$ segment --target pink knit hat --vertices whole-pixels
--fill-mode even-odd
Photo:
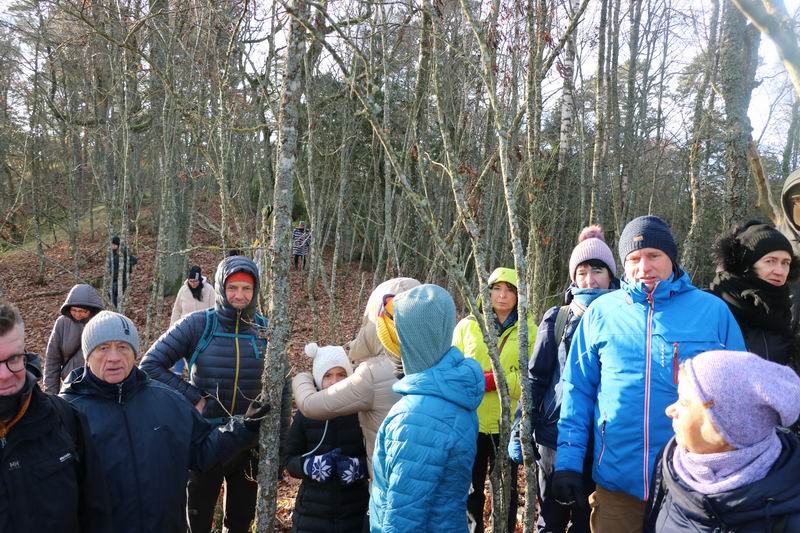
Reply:
[[[761,441],[775,431],[776,426],[791,426],[800,416],[800,379],[792,368],[768,361],[752,353],[732,351],[708,351],[688,360],[683,365],[690,383],[703,403],[711,403],[708,412],[715,426],[729,444],[738,449],[750,446]]]
[[[583,263],[590,260],[598,260],[604,263],[610,271],[612,277],[616,277],[616,264],[613,253],[605,241],[602,228],[598,225],[592,225],[583,229],[580,234],[578,240],[578,245],[573,249],[569,263],[569,271],[571,280],[575,282],[575,272],[578,266]]]

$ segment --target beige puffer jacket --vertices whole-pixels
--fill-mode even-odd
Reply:
[[[203,279],[202,301],[195,299],[192,294],[185,280],[179,290],[174,303],[170,323],[170,327],[172,326],[182,318],[187,315],[194,312],[214,307],[215,303],[215,292],[214,288],[204,276]]]
[[[410,278],[395,278],[382,283],[371,293],[362,321],[362,325],[355,339],[346,345],[350,359],[358,366],[352,375],[326,389],[319,391],[315,387],[312,375],[307,372],[298,374],[292,381],[293,396],[299,410],[308,418],[322,420],[357,413],[365,440],[369,473],[372,478],[372,457],[377,431],[391,408],[401,397],[391,389],[396,381],[391,355],[386,353],[378,338],[375,322],[385,294],[395,295],[420,285],[417,280]]]

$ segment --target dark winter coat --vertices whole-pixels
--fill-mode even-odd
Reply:
[[[338,476],[334,475],[328,482],[320,483],[306,476],[303,471],[304,454],[319,446],[311,455],[321,455],[339,447],[343,455],[360,458],[366,470],[366,452],[363,438],[357,415],[348,415],[330,419],[326,422],[308,419],[297,410],[285,441],[283,463],[291,476],[303,480],[295,501],[292,531],[300,533],[361,533],[369,501],[368,483],[366,477],[347,487],[339,483]]]
[[[248,258],[241,256],[231,256],[223,260],[217,269],[215,281],[216,300],[214,309],[217,315],[217,332],[227,336],[214,336],[208,345],[195,361],[188,382],[182,379],[170,370],[179,359],[190,359],[205,330],[205,312],[195,312],[176,323],[153,344],[143,358],[140,367],[153,378],[179,391],[194,405],[205,397],[207,401],[203,414],[206,418],[218,420],[229,414],[244,414],[251,399],[255,398],[261,391],[261,378],[266,350],[266,340],[261,338],[256,341],[237,338],[237,335],[257,335],[254,327],[257,295],[259,291],[258,272],[255,264]],[[227,277],[241,270],[250,274],[255,278],[254,296],[249,306],[241,311],[230,305],[225,295],[224,282]]]
[[[0,448],[0,531],[7,533],[57,532],[62,533],[110,533],[115,530],[111,522],[111,510],[102,466],[91,437],[86,419],[60,398],[44,394],[34,385],[29,406],[25,414],[11,429]]]
[[[134,368],[129,377],[119,384],[109,384],[97,378],[87,370],[77,369],[68,378],[62,396],[87,417],[90,430],[102,461],[110,491],[115,533],[169,533],[186,531],[186,487],[189,469],[202,472],[222,463],[255,443],[257,434],[246,429],[240,418],[230,420],[224,428],[215,429],[202,418],[194,407],[175,391],[151,379],[141,370]]]
[[[91,285],[82,284],[73,286],[60,310],[61,316],[56,320],[47,345],[45,362],[44,381],[45,391],[52,394],[58,394],[61,383],[71,371],[84,365],[84,358],[81,347],[81,337],[85,324],[96,314],[105,307],[97,292]],[[72,305],[92,311],[89,319],[78,322],[74,320],[70,314],[70,309]]]
[[[673,468],[672,459],[676,444],[674,438],[666,445],[656,465],[653,480],[653,497],[648,504],[644,533],[687,531],[703,533],[732,532],[741,533],[800,532],[800,484],[797,479],[800,468],[800,441],[796,436],[779,430],[778,434],[783,446],[781,454],[765,478],[754,483],[723,493],[708,495],[699,494],[678,480]]]

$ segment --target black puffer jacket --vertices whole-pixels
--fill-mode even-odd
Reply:
[[[111,513],[105,480],[99,458],[92,441],[86,419],[58,397],[46,395],[34,384],[30,403],[23,417],[12,427],[0,449],[0,531],[7,533],[56,532],[63,533],[102,533],[115,531],[111,523]],[[62,421],[63,416],[72,417],[71,422]]]
[[[256,443],[257,434],[246,429],[240,418],[231,419],[224,428],[213,429],[185,399],[175,391],[150,379],[141,370],[134,368],[128,378],[119,384],[109,384],[95,377],[91,372],[77,369],[68,377],[62,396],[86,416],[108,480],[112,504],[114,532],[119,533],[159,533],[186,532],[186,487],[189,470],[206,471]]]
[[[796,436],[779,430],[778,434],[783,447],[781,454],[766,477],[752,484],[727,492],[710,495],[699,494],[678,481],[672,465],[672,458],[676,444],[674,438],[667,444],[657,462],[653,478],[652,497],[648,504],[644,532],[664,532],[689,531],[703,533],[788,533],[800,531],[800,484],[797,477],[800,472],[800,441]]]
[[[206,418],[213,419],[223,418],[228,414],[243,414],[246,410],[250,399],[254,399],[261,391],[261,378],[266,350],[266,340],[260,337],[257,341],[236,337],[240,335],[255,336],[256,301],[259,287],[257,267],[250,259],[242,256],[233,256],[225,258],[218,266],[215,279],[217,326],[216,332],[227,336],[214,336],[195,361],[188,383],[172,372],[170,368],[181,358],[189,360],[205,331],[205,312],[197,312],[190,314],[175,324],[152,345],[143,358],[140,367],[153,378],[179,391],[194,405],[206,396],[207,402],[203,414]],[[230,275],[241,271],[251,274],[255,280],[254,297],[246,309],[239,311],[228,302],[225,295],[224,282]]]
[[[310,420],[297,410],[283,447],[285,455],[282,461],[291,476],[303,480],[296,498],[292,531],[300,533],[359,533],[362,529],[368,506],[368,484],[366,478],[347,486],[340,484],[336,476],[323,484],[305,476],[303,470],[304,454],[319,446],[312,455],[321,455],[340,447],[343,455],[360,458],[366,470],[366,454],[361,429],[356,415],[343,416],[324,421]]]

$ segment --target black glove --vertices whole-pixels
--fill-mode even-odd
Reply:
[[[246,428],[250,431],[255,432],[259,431],[261,421],[271,409],[270,404],[265,402],[262,394],[259,394],[249,405],[243,417],[243,422]]]
[[[553,496],[556,502],[562,505],[588,507],[588,500],[584,492],[583,479],[582,474],[574,471],[566,470],[554,471],[551,483]]]

